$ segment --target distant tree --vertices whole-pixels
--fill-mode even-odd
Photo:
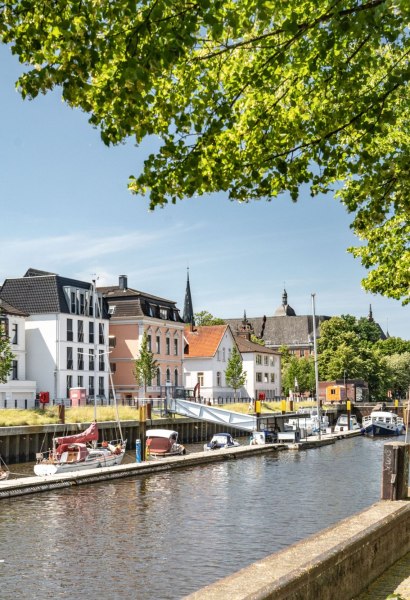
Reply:
[[[386,362],[389,369],[390,381],[390,390],[392,391],[393,397],[405,398],[410,387],[410,352],[403,352],[405,353],[392,355],[385,357]]]
[[[313,357],[306,357],[298,358],[292,355],[286,363],[282,371],[282,388],[285,395],[289,395],[290,390],[295,391],[295,383],[297,380],[297,391],[302,394],[306,392],[311,393],[315,388],[315,377]]]
[[[265,346],[265,341],[257,337],[256,335],[252,334],[251,335],[251,341],[254,343],[258,344],[262,346]]]
[[[386,356],[405,353],[406,352],[410,352],[410,342],[402,339],[398,337],[391,337],[384,340],[378,340],[376,344],[377,348],[382,354]]]
[[[387,390],[388,369],[383,357],[378,351],[375,343],[371,342],[374,332],[374,328],[365,326],[363,322],[350,316],[345,317],[335,317],[322,323],[320,329],[320,337],[318,341],[318,367],[320,380],[349,379],[360,378],[368,383],[370,396],[375,399],[384,398]]]
[[[195,324],[198,326],[223,325],[226,322],[222,319],[214,317],[212,314],[207,311],[202,311],[198,313],[195,313]]]
[[[141,345],[139,356],[134,362],[134,368],[133,373],[138,385],[144,385],[144,394],[146,394],[147,385],[151,385],[152,379],[156,376],[158,368],[158,364],[148,346],[148,338],[146,332],[144,332]]]
[[[234,397],[236,401],[237,390],[241,388],[245,384],[246,378],[246,373],[243,369],[243,363],[242,358],[235,345],[232,351],[231,356],[227,364],[227,369],[225,370],[225,374],[226,382],[228,386],[234,389]]]
[[[10,346],[10,342],[2,325],[0,325],[0,383],[6,383],[8,376],[12,366],[12,362],[15,356],[11,351]]]

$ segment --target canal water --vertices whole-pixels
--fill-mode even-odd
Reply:
[[[387,440],[356,437],[308,451],[286,451],[158,474],[78,487],[0,501],[0,595],[2,600],[49,599],[176,600],[249,564],[363,509],[380,498],[383,445]]]

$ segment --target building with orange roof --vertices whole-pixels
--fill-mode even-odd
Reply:
[[[238,347],[229,325],[195,326],[185,326],[184,372],[185,388],[197,390],[199,396],[213,402],[222,402],[226,399],[232,397],[234,393],[233,389],[226,384],[225,372],[232,352],[233,347]],[[246,389],[242,388],[236,394],[247,397]]]

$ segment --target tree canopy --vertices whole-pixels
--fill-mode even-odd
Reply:
[[[234,389],[234,397],[236,400],[237,390],[239,389],[245,384],[247,375],[243,368],[243,363],[242,358],[239,352],[235,346],[233,346],[231,355],[228,361],[226,370],[225,371],[226,384]]]
[[[195,322],[196,326],[203,326],[218,325],[225,324],[224,320],[213,316],[212,314],[205,310],[194,314]]]
[[[313,194],[334,192],[352,215],[352,226],[361,243],[350,250],[370,272],[363,283],[368,290],[410,303],[410,182],[409,178],[410,150],[410,97],[408,90],[410,71],[410,3],[405,0],[173,0],[56,0],[4,0],[0,7],[0,37],[28,68],[17,82],[22,95],[30,98],[61,85],[64,101],[89,113],[91,124],[100,128],[103,142],[114,145],[132,136],[138,145],[148,135],[158,138],[158,150],[147,158],[142,172],[130,178],[130,189],[137,194],[148,194],[151,208],[199,194],[227,190],[231,199],[243,202],[273,198],[286,191],[295,202],[304,186]]]
[[[154,356],[149,346],[149,340],[146,332],[144,332],[142,339],[138,358],[134,362],[134,368],[133,373],[138,385],[143,385],[144,389],[144,393],[146,393],[147,386],[152,385],[152,379],[157,375],[158,369],[158,363],[154,358]]]

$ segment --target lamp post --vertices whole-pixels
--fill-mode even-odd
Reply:
[[[313,326],[313,334],[314,356],[315,378],[316,395],[317,409],[318,419],[319,437],[319,441],[321,438],[321,416],[319,394],[319,385],[318,366],[317,353],[316,330],[315,302],[315,293],[311,293],[312,304]]]

